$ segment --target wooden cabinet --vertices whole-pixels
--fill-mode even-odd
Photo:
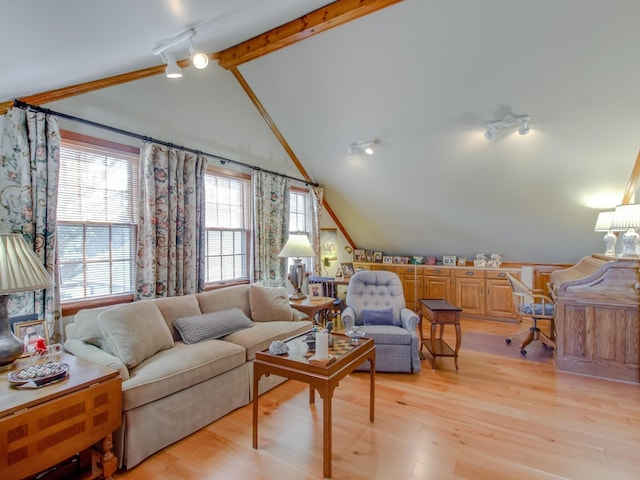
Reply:
[[[451,286],[451,268],[429,267],[423,267],[423,298],[428,299],[440,299],[452,303],[453,299],[453,294]]]
[[[485,315],[485,271],[477,268],[465,269],[454,270],[455,300],[455,305],[463,309],[463,313],[473,315]]]
[[[485,315],[489,317],[497,317],[511,319],[515,317],[512,289],[506,275],[506,271],[487,270],[486,276]],[[516,271],[510,271],[513,276],[520,277]]]
[[[402,282],[405,299],[405,305],[412,310],[417,311],[418,305],[417,306],[418,300],[424,297],[423,290],[423,277],[422,270],[419,266],[411,265],[405,266],[396,266],[395,269]]]

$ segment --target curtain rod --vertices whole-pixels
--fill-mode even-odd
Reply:
[[[260,167],[248,164],[220,156],[193,149],[157,139],[114,127],[102,124],[89,120],[37,106],[15,99],[14,102],[14,107],[31,110],[49,115],[55,116],[85,124],[148,142],[153,142],[171,148],[175,148],[198,155],[204,155],[219,160],[222,165],[228,163],[237,165],[257,171],[268,173],[312,186],[316,187],[320,184],[294,177],[278,172],[267,170]]]

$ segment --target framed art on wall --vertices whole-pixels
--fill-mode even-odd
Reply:
[[[330,261],[337,260],[337,229],[333,228],[320,228],[320,241],[321,257]]]
[[[348,277],[352,276],[355,272],[354,268],[353,263],[341,263],[342,271],[344,277]]]

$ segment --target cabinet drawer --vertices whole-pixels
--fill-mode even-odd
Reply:
[[[457,269],[453,271],[456,278],[478,278],[482,279],[486,278],[486,270],[470,269]]]
[[[487,270],[486,273],[486,278],[489,279],[501,279],[506,281],[507,280],[507,276],[506,274],[508,273],[517,278],[520,278],[519,271],[512,270],[514,271],[498,270]]]
[[[410,275],[421,275],[421,270],[417,267],[412,265],[410,266],[397,266],[395,267],[395,271],[396,273],[401,275],[405,274]]]
[[[433,267],[425,267],[423,270],[424,275],[427,276],[437,276],[450,277],[451,275],[451,269],[447,268]]]

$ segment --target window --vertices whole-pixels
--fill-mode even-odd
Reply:
[[[209,168],[205,177],[206,279],[206,283],[215,282],[248,279],[249,275],[250,229],[250,195],[251,183],[249,175],[222,173]]]
[[[310,229],[307,220],[309,216],[308,213],[309,210],[308,205],[309,196],[307,191],[294,189],[290,189],[290,207],[289,230],[291,232],[308,232]]]
[[[57,211],[58,229],[57,233],[60,265],[60,292],[62,301],[75,301],[108,296],[134,293],[135,255],[137,212],[137,169],[139,153],[137,148],[121,145],[63,131],[60,152],[59,194]]]

